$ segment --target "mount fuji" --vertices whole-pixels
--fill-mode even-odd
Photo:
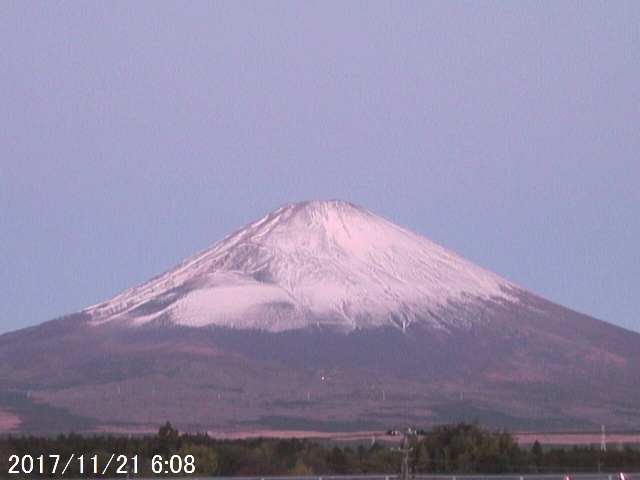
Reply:
[[[285,205],[158,276],[111,299],[62,318],[0,336],[0,431],[51,433],[66,431],[152,431],[168,419],[182,430],[262,431],[267,430],[382,431],[401,423],[423,426],[439,422],[477,419],[491,426],[531,430],[590,430],[606,424],[614,428],[636,428],[640,412],[640,335],[570,310],[543,299],[427,240],[352,204],[340,201],[312,201]]]

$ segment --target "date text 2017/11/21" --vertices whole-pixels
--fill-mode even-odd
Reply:
[[[51,474],[53,475],[58,474],[62,476],[69,472],[75,471],[81,474],[105,475],[107,472],[119,474],[136,474],[138,470],[138,455],[128,457],[125,455],[120,455],[112,454],[107,461],[103,457],[101,462],[98,455],[87,457],[80,455],[71,454],[68,458],[61,458],[62,455],[50,454],[37,456],[27,455],[10,455],[9,460],[10,466],[8,470],[8,474]],[[108,470],[110,466],[113,470]],[[77,464],[77,470],[74,468]]]

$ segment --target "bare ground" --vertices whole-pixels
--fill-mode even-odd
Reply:
[[[9,433],[16,430],[20,424],[20,420],[17,416],[7,412],[0,411],[0,432],[5,433]]]

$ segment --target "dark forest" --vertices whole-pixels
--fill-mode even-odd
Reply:
[[[399,451],[400,437],[396,444],[381,442],[372,444],[348,445],[297,439],[218,440],[203,434],[182,434],[168,422],[155,435],[143,437],[62,435],[55,438],[29,437],[7,437],[0,440],[0,477],[5,478],[32,477],[49,478],[117,477],[190,476],[256,476],[352,474],[398,474],[403,453]],[[412,474],[516,473],[527,474],[544,473],[636,471],[640,467],[640,448],[627,446],[603,452],[596,446],[561,448],[541,445],[537,442],[524,448],[519,446],[508,431],[490,431],[475,423],[460,423],[455,425],[438,425],[427,431],[413,433],[404,437],[410,444],[409,463]]]

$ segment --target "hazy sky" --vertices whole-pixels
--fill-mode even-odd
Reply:
[[[345,199],[422,235],[536,293],[571,308],[640,332],[640,2],[246,2],[34,2],[1,0],[0,11],[0,333],[33,325],[100,302],[161,272],[284,203],[309,199]]]

